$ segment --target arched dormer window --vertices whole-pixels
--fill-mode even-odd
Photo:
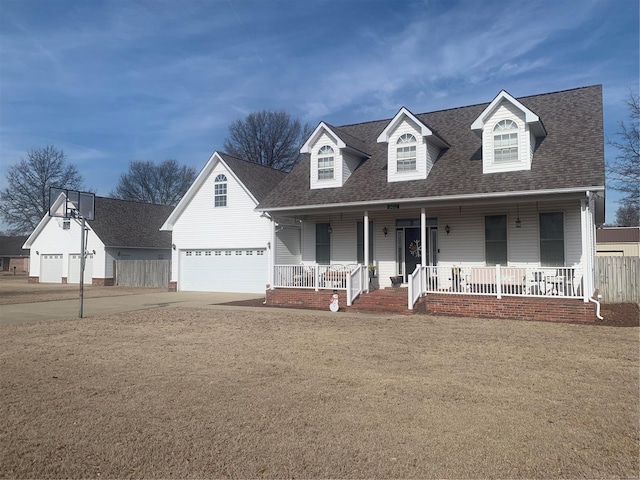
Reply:
[[[214,207],[222,207],[227,206],[227,178],[224,174],[220,174],[216,176],[214,184]]]
[[[416,171],[416,146],[417,144],[415,136],[411,134],[402,134],[397,141],[397,172],[412,171]]]
[[[506,119],[497,123],[494,128],[494,162],[498,163],[505,162],[518,161],[518,125],[512,120]]]
[[[318,180],[330,180],[334,179],[334,151],[332,147],[325,145],[319,149],[318,154]]]

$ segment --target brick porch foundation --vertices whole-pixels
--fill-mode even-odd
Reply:
[[[452,316],[460,316],[482,318],[497,318],[542,321],[563,322],[583,322],[594,323],[596,319],[596,305],[590,302],[586,303],[581,299],[521,297],[503,297],[499,299],[487,296],[429,294],[420,299],[414,308],[419,313]]]
[[[114,283],[114,278],[95,278],[95,276],[92,280],[92,285],[95,286],[114,286],[115,282]]]
[[[419,314],[484,318],[493,318],[561,322],[577,322],[594,323],[596,319],[596,307],[594,303],[584,303],[582,299],[570,299],[547,297],[543,298],[527,297],[503,297],[499,300],[495,297],[471,295],[457,295],[429,294],[420,298],[413,310],[404,309],[403,313],[408,314],[415,313]],[[328,310],[332,290],[323,290],[275,289],[266,291],[266,301],[268,305],[294,308]],[[352,307],[346,307],[345,291],[339,291],[340,299],[340,311],[365,311],[358,306],[360,298],[355,300]],[[380,304],[376,311],[384,311],[384,305]],[[397,312],[396,308],[388,310]]]
[[[175,281],[170,281],[168,287],[168,291],[171,292],[177,292],[177,282]]]
[[[34,284],[38,284],[39,282],[39,277],[33,276],[29,276],[28,279],[28,283]]]

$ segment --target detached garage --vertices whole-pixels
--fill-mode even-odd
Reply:
[[[251,293],[264,293],[267,280],[267,257],[265,249],[212,250],[198,250],[181,251],[180,263],[181,267],[180,276],[181,290]]]
[[[84,246],[86,258],[83,282],[87,285],[114,285],[114,264],[119,260],[169,260],[171,253],[171,237],[169,233],[159,231],[160,227],[173,210],[172,206],[157,205],[100,197],[95,197],[95,220],[87,220],[85,226],[86,242]],[[30,249],[29,276],[29,283],[71,283],[76,284],[80,282],[81,244],[82,221],[76,218],[64,219],[45,215],[36,228],[24,243],[23,249]],[[59,208],[65,200],[63,193],[55,200],[54,209]]]

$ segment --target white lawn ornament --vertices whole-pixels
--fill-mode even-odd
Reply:
[[[337,312],[339,309],[339,296],[337,292],[333,293],[331,299],[329,307],[332,312]]]

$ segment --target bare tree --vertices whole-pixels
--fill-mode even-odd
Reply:
[[[616,226],[636,226],[640,225],[640,214],[639,210],[635,206],[630,203],[626,203],[619,206],[616,212]]]
[[[251,113],[241,120],[234,121],[229,127],[229,135],[225,141],[223,147],[226,153],[245,160],[285,171],[289,171],[300,159],[299,151],[312,129],[309,124],[303,124],[297,119],[292,119],[289,114],[284,111],[262,111]]]
[[[607,163],[608,187],[626,194],[620,202],[621,218],[631,219],[635,210],[635,225],[638,225],[638,211],[640,207],[640,100],[639,96],[630,90],[626,103],[629,108],[629,123],[619,122],[619,127],[617,133],[618,141],[609,140],[608,144],[616,148],[618,152],[615,160]]]
[[[166,160],[157,165],[152,161],[132,161],[129,166],[129,171],[121,175],[117,187],[109,194],[115,198],[126,200],[165,205],[176,205],[196,178],[196,170],[192,167],[180,166],[176,160]]]
[[[28,152],[27,157],[9,168],[6,178],[8,186],[0,192],[0,214],[6,223],[11,234],[30,234],[48,211],[49,195],[49,187],[57,187],[75,190],[82,190],[84,182],[82,176],[74,165],[66,165],[66,157],[63,151],[50,145],[43,148],[33,149]]]

